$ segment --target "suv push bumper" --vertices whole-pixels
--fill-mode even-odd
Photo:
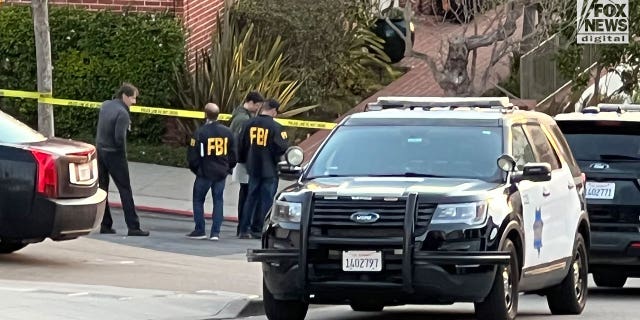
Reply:
[[[318,277],[315,262],[318,252],[319,239],[310,236],[310,225],[314,214],[309,205],[303,205],[300,227],[300,240],[297,248],[280,249],[276,248],[249,249],[246,254],[249,262],[262,262],[263,278],[268,290],[278,300],[303,300],[313,303],[341,304],[356,301],[375,301],[386,305],[401,304],[433,304],[482,301],[488,294],[493,284],[496,273],[496,266],[509,264],[510,256],[508,252],[465,251],[446,252],[424,251],[416,251],[414,230],[416,218],[417,194],[412,193],[407,196],[403,225],[403,236],[390,242],[385,239],[375,238],[330,238],[320,241],[326,244],[328,239],[333,248],[347,248],[354,245],[362,246],[391,245],[402,250],[400,254],[392,254],[395,261],[394,270],[388,270],[383,264],[381,272],[345,272],[341,270],[341,263],[337,262],[335,266],[336,276]],[[307,204],[312,202],[313,192],[306,192],[302,203]],[[385,277],[388,272],[393,272],[393,278]]]
[[[640,234],[636,233],[620,232],[592,232],[591,239],[592,244],[590,250],[589,265],[640,265]]]
[[[262,262],[265,283],[273,295],[279,299],[301,299],[326,303],[338,303],[361,298],[381,300],[389,304],[398,303],[446,303],[482,301],[490,291],[495,275],[495,266],[508,264],[510,259],[509,252],[416,252],[411,256],[403,256],[402,283],[357,281],[330,281],[314,282],[308,281],[305,268],[300,268],[303,257],[299,249],[249,249],[247,253],[248,262]],[[314,299],[308,299],[311,294]]]

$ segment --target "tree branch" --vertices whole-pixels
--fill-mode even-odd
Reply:
[[[470,51],[482,47],[486,47],[491,45],[496,42],[505,40],[506,39],[514,34],[517,28],[517,21],[522,15],[524,6],[537,2],[534,0],[518,0],[520,1],[515,1],[504,4],[507,6],[513,5],[514,7],[507,10],[506,18],[502,25],[496,28],[496,30],[488,34],[482,35],[476,35],[468,37],[466,41],[467,47]]]

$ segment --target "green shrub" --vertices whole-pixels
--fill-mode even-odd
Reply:
[[[66,7],[50,6],[49,13],[53,71],[53,93],[56,98],[95,101],[104,101],[112,98],[113,94],[122,82],[131,82],[139,88],[140,96],[137,103],[146,106],[167,106],[172,98],[170,87],[173,81],[173,65],[182,65],[184,54],[184,34],[181,23],[171,15],[162,13],[117,13],[106,11],[93,12]],[[33,91],[37,89],[34,35],[29,6],[12,6],[0,9],[0,88]],[[97,110],[73,107],[54,106],[56,136],[65,137],[93,135],[97,118]],[[158,143],[163,132],[166,119],[160,116],[132,114],[132,126],[131,139],[143,142]],[[34,127],[37,122],[37,104],[34,99],[25,101],[5,98],[0,105],[10,113]]]

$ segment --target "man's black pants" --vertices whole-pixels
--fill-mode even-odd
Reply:
[[[246,201],[248,190],[248,183],[240,183],[240,187],[238,197],[238,222],[240,221],[242,220],[242,218],[244,207]],[[237,229],[237,235],[239,235],[240,231],[240,224],[238,223]]]
[[[139,219],[136,213],[135,208],[130,181],[128,165],[125,152],[121,151],[107,151],[102,149],[98,149],[98,161],[99,187],[108,193],[109,183],[109,176],[111,176],[119,192],[126,223],[129,230],[136,230],[140,229]],[[112,228],[113,220],[110,211],[109,205],[107,201],[101,227],[108,228]]]

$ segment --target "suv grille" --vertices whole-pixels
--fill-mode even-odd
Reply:
[[[310,226],[323,229],[323,235],[333,235],[338,237],[346,235],[353,237],[369,237],[402,236],[404,228],[404,220],[406,208],[406,199],[400,199],[393,201],[386,201],[383,199],[363,200],[339,199],[334,200],[320,199],[315,199],[313,207],[313,218]],[[424,233],[430,222],[436,206],[435,204],[431,204],[419,203],[416,215],[416,234]],[[358,223],[350,219],[355,212],[371,212],[379,214],[379,219],[373,223]],[[388,232],[383,231],[385,228]]]

